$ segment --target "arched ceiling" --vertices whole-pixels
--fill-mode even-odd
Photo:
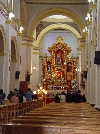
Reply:
[[[40,46],[40,42],[43,36],[49,31],[56,28],[61,28],[71,31],[77,38],[81,38],[81,35],[76,31],[78,30],[76,30],[72,27],[68,25],[62,24],[58,23],[60,24],[54,24],[49,26],[42,30],[42,31],[39,35],[37,39],[37,40],[36,44],[38,48]]]
[[[69,17],[76,22],[76,23],[79,27],[82,34],[82,31],[84,27],[84,25],[82,21],[76,14],[69,10],[60,8],[53,8],[48,10],[47,10],[43,12],[38,15],[37,16],[32,22],[29,27],[28,31],[28,35],[29,37],[33,37],[34,30],[35,30],[37,25],[45,18],[51,15],[57,14],[62,15],[68,16]]]

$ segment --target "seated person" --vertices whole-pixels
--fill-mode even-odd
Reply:
[[[85,95],[83,94],[82,98],[82,102],[87,102],[86,99]]]
[[[63,92],[61,92],[60,98],[60,102],[66,102],[66,94],[64,90]]]
[[[77,103],[81,103],[82,102],[82,98],[81,91],[79,89],[74,95],[74,102]]]
[[[73,102],[73,94],[71,94],[71,90],[69,88],[67,91],[66,98],[66,102]]]
[[[6,95],[7,94],[3,93],[3,89],[0,89],[0,105],[4,105],[4,100],[6,96]]]
[[[11,102],[9,103],[18,103],[19,101],[18,97],[17,97],[15,92],[13,92],[13,96],[11,97],[9,101]]]
[[[59,94],[56,94],[55,98],[54,96],[54,101],[58,103],[60,102],[60,99]]]

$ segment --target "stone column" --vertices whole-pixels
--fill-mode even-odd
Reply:
[[[88,21],[88,30],[89,28],[88,33],[88,67],[87,71],[88,69],[87,74],[87,101],[89,104],[90,100],[90,74],[91,60],[90,58],[91,54],[90,56],[91,52],[91,27],[92,21]]]
[[[85,56],[84,58],[85,54],[85,50],[86,42],[85,38],[81,38],[80,37],[79,42],[81,53],[81,71],[84,70],[85,66]]]
[[[6,26],[6,34],[7,38],[6,47],[6,51],[7,55],[6,53],[4,61],[5,62],[4,67],[4,91],[7,95],[9,93],[9,89],[10,79],[10,68],[11,54],[11,38],[10,34],[11,30],[10,32],[11,27],[10,23],[12,22],[10,21],[5,22],[7,23]]]
[[[32,74],[31,87],[32,91],[35,91],[37,87],[36,87],[39,83],[39,51],[40,50],[37,49],[33,50],[32,55]],[[35,67],[35,68],[34,69],[34,67]]]
[[[91,61],[90,76],[90,103],[91,105],[95,105],[96,98],[95,97],[95,92],[96,84],[95,86],[96,82],[95,84],[96,74],[96,65],[94,64],[95,50],[94,39],[95,41],[94,37],[95,31],[94,30],[96,23],[95,25],[96,21],[95,23],[96,11],[96,6],[95,8],[92,4],[93,9],[92,10],[92,29],[91,33],[92,31],[91,36],[91,42],[92,40],[91,45]]]
[[[32,57],[33,53],[32,55],[33,48],[34,40],[33,38],[23,38],[23,42],[26,42],[26,76],[27,74],[27,70],[30,74],[30,82],[29,87],[31,87],[32,79]]]
[[[79,79],[78,82],[79,80],[79,89],[80,89],[81,77],[81,52],[79,48],[79,70],[78,74],[79,76],[78,75]]]
[[[100,65],[96,65],[96,80],[95,78],[96,86],[96,101],[95,108],[99,108],[100,110]],[[98,0],[97,7],[97,44],[96,51],[100,51],[100,0]]]
[[[86,41],[85,54],[85,67],[84,71],[87,71],[87,61],[88,59],[87,58],[88,54],[87,56],[88,46],[88,33],[86,31],[85,35],[86,37]],[[84,79],[85,83],[85,97],[87,98],[88,87],[87,86],[87,79]]]
[[[5,55],[4,54],[0,54],[0,89],[4,89],[4,83],[5,85],[4,78],[4,63]]]
[[[83,74],[82,73],[85,67],[85,56],[84,58],[85,54],[85,49],[86,43],[85,38],[81,38],[80,37],[79,42],[80,47],[79,48],[81,52],[80,51],[81,55],[79,55],[79,61],[81,62],[78,62],[82,64],[79,65],[79,75],[80,79],[79,77],[80,81],[79,86],[81,84],[80,88],[78,89],[82,89],[82,87],[83,89],[82,84],[84,87],[85,83],[83,80]],[[81,59],[80,60],[80,58],[81,58]]]
[[[22,40],[22,34],[17,33],[17,38],[16,36],[17,42],[17,60],[15,64],[17,66],[15,67],[17,72],[18,70],[20,72],[19,77],[19,79],[15,79],[15,86],[18,90],[19,89],[19,85],[21,80],[21,76],[20,78],[22,72],[21,71],[21,54],[22,48],[21,50]],[[24,69],[24,66],[23,67]]]

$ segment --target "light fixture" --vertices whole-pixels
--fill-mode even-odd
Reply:
[[[88,29],[86,25],[84,30],[83,28],[83,32],[88,32]]]
[[[33,70],[37,70],[36,63],[35,66],[34,65]]]
[[[62,15],[54,15],[47,17],[47,18],[60,19],[65,19],[69,17]]]
[[[76,68],[75,70],[78,71],[80,70]]]
[[[37,94],[36,91],[33,91],[33,94]]]
[[[20,26],[19,31],[21,34],[24,29],[22,26],[21,26]]]
[[[11,11],[9,14],[9,19],[11,20],[14,16],[14,15]]]
[[[93,4],[97,1],[95,0],[88,0],[89,4],[91,2],[93,2]]]

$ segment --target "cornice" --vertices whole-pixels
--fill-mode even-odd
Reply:
[[[40,47],[38,47],[33,45],[33,50],[40,50]]]
[[[17,36],[23,37],[23,34],[19,32],[18,31]]]
[[[23,36],[22,41],[33,42],[36,40],[33,38],[28,37],[24,37]]]
[[[86,47],[86,44],[80,44],[80,47]]]
[[[11,60],[11,62],[16,63],[18,61],[16,60]]]
[[[77,39],[81,42],[85,42],[87,40],[84,38],[79,38]]]
[[[27,46],[28,46],[31,47],[29,46],[33,47],[33,44],[26,43],[22,43],[22,45]]]

